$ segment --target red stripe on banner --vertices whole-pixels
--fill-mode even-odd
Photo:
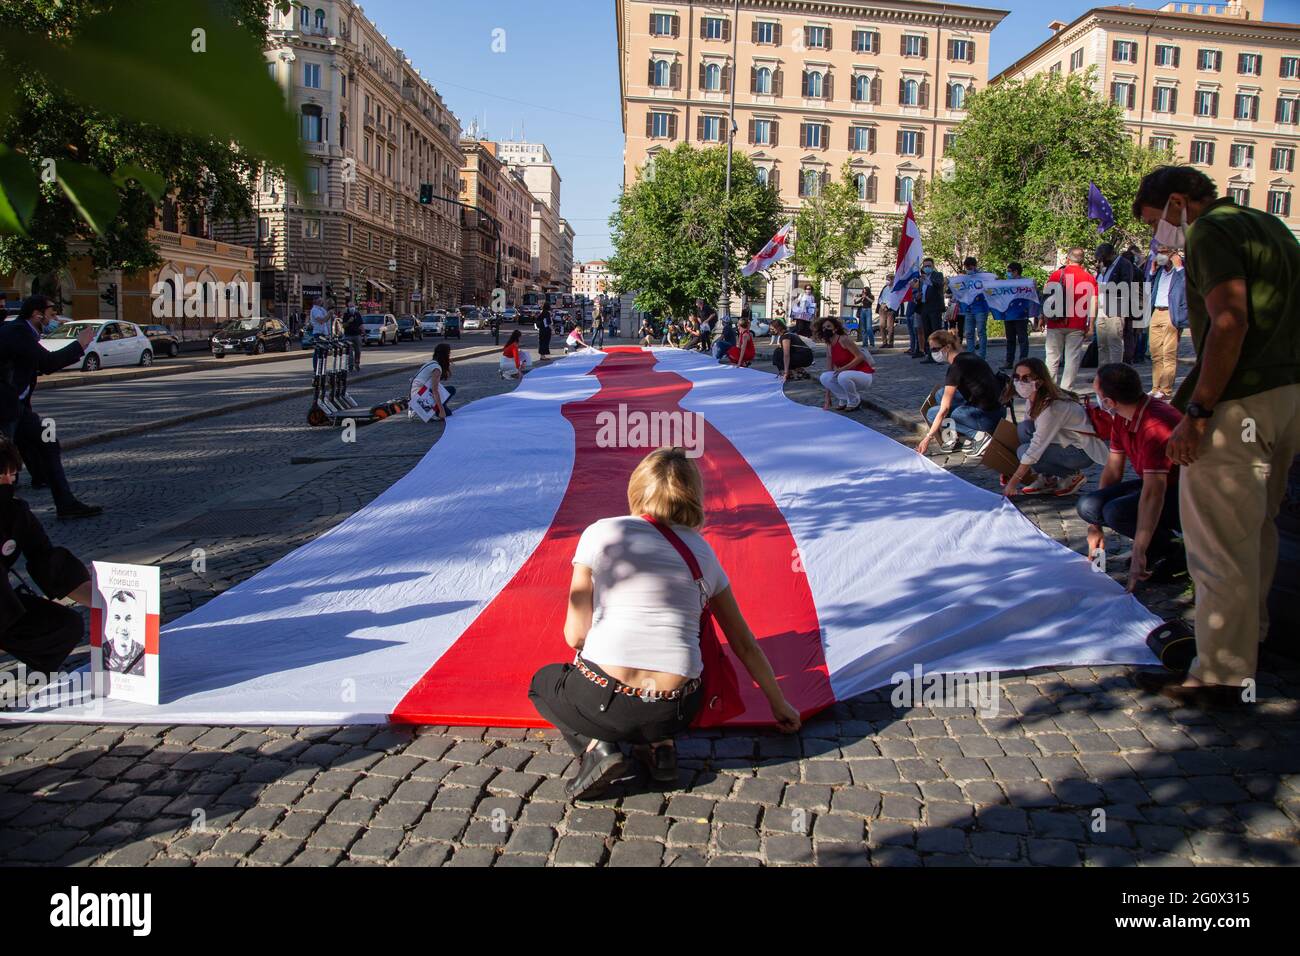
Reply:
[[[532,677],[541,666],[574,658],[562,637],[574,551],[581,532],[597,519],[626,514],[626,487],[632,471],[651,448],[601,448],[596,444],[597,416],[601,411],[685,412],[678,403],[691,390],[691,382],[672,372],[656,371],[654,354],[635,347],[612,348],[593,372],[602,387],[588,399],[563,405],[562,412],[575,429],[575,458],[571,478],[549,530],[515,576],[400,702],[391,717],[394,722],[484,726],[547,727],[526,697]],[[736,599],[778,677],[787,699],[805,716],[834,703],[821,642],[817,612],[786,520],[749,464],[721,433],[706,423],[699,465],[704,479],[707,523],[703,532],[728,574]],[[727,653],[741,679],[744,710],[730,725],[769,725],[773,721],[765,699],[728,648]]]
[[[149,613],[146,617],[146,629],[145,648],[146,654],[159,654],[160,615],[155,613]]]
[[[90,610],[89,639],[89,643],[91,647],[101,647],[103,636],[104,612],[102,609],[92,606]]]

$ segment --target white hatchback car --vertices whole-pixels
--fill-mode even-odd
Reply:
[[[96,332],[95,337],[85,351],[81,366],[83,371],[94,371],[102,367],[135,365],[148,366],[152,364],[154,355],[152,343],[139,326],[126,321],[97,321],[78,320],[63,323],[56,331],[41,338],[42,345],[49,351],[58,351],[76,339],[83,329],[90,328]]]

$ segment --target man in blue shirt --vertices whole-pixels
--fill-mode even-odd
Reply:
[[[1177,374],[1177,354],[1181,330],[1187,327],[1188,322],[1185,280],[1181,257],[1177,251],[1161,245],[1157,250],[1154,262],[1155,267],[1148,284],[1147,301],[1150,307],[1149,328],[1149,344],[1152,366],[1152,396],[1167,399],[1173,395]]]
[[[1014,299],[1009,302],[1005,313],[995,313],[1004,322],[1006,341],[1006,361],[1000,370],[1007,371],[1013,370],[1018,360],[1023,360],[1029,358],[1029,321],[1036,316],[1038,311],[1037,305],[1031,301],[1020,299]],[[1007,278],[1011,280],[1021,279],[1023,275],[1023,267],[1019,262],[1013,262],[1007,266]]]
[[[958,304],[965,331],[966,350],[977,354],[983,359],[987,360],[987,324],[989,316],[989,307],[986,299],[981,292],[968,304]],[[974,257],[967,257],[963,264],[967,275],[973,275],[979,273],[977,261]]]

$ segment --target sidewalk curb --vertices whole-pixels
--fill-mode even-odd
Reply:
[[[311,386],[292,390],[270,397],[264,397],[177,416],[128,426],[70,440],[60,444],[67,451],[105,443],[110,441],[248,409],[258,406],[295,398],[308,397],[314,393]],[[385,377],[400,373],[410,367],[395,366],[389,369],[355,376],[349,380],[354,383]],[[475,358],[501,351],[497,346],[451,356],[457,361]]]
[[[296,350],[286,353],[277,353],[261,356],[248,356],[238,359],[190,361],[175,365],[141,367],[131,370],[101,372],[84,372],[64,378],[52,379],[44,377],[39,387],[41,391],[63,389],[115,382],[157,378],[223,367],[234,367],[276,363],[310,355],[310,350]]]

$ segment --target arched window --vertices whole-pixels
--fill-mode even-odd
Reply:
[[[818,71],[810,71],[807,75],[807,96],[810,98],[821,98],[823,95],[823,84],[824,78],[822,73]]]
[[[302,139],[307,142],[318,143],[323,142],[323,116],[321,107],[309,104],[302,107],[301,117]]]
[[[914,106],[919,105],[919,83],[913,79],[907,79],[903,85],[903,90],[902,105],[909,106]]]
[[[318,8],[315,12],[314,16],[315,22],[315,26],[319,29],[323,30],[326,25],[326,14],[324,10]]]
[[[671,66],[667,60],[656,60],[654,64],[654,85],[661,87],[669,86],[671,82]]]
[[[757,70],[756,77],[756,93],[770,95],[772,91],[772,72],[770,68],[766,67],[762,67]]]
[[[299,18],[300,26],[304,28],[309,27],[311,22],[311,11],[305,6],[299,8]]]
[[[720,90],[721,86],[721,66],[715,63],[711,63],[706,66],[704,76],[704,89],[713,91]]]
[[[804,187],[803,196],[814,196],[818,194],[821,179],[819,171],[811,169],[803,171]]]
[[[867,200],[867,194],[868,177],[864,173],[859,173],[854,176],[854,183],[858,196],[859,200]]]
[[[966,89],[962,84],[956,83],[951,86],[950,91],[950,97],[951,109],[960,110],[964,108]]]
[[[904,176],[900,178],[899,187],[899,202],[906,203],[913,201],[914,189],[914,181],[912,177],[908,176]]]
[[[858,75],[854,77],[854,99],[861,102],[866,102],[871,100],[871,78],[866,75]]]
[[[756,169],[757,180],[760,184],[766,186],[769,182],[769,177],[770,171],[767,167],[759,166]]]

